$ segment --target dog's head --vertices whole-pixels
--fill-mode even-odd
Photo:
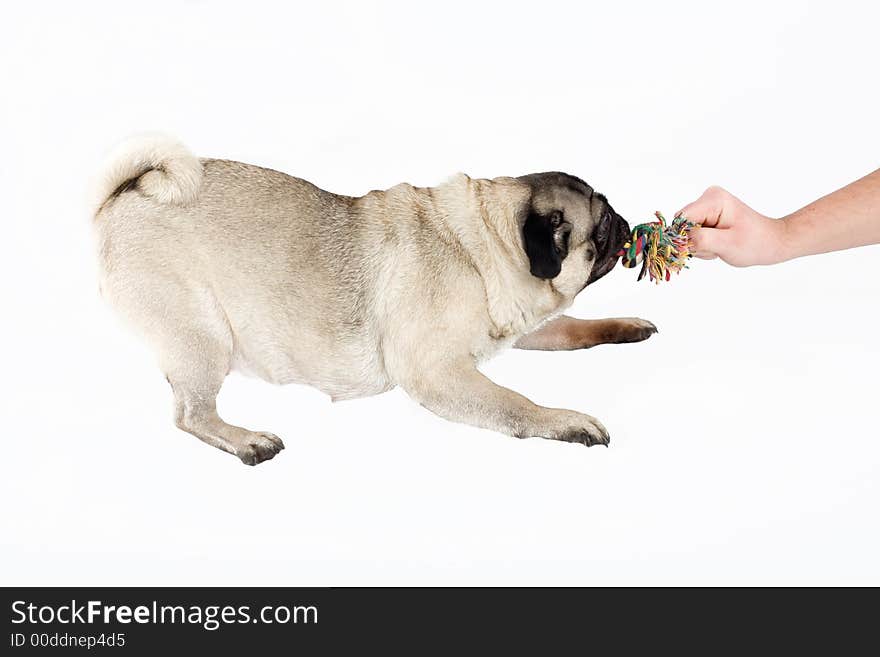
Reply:
[[[573,296],[609,272],[616,264],[620,250],[630,234],[630,227],[624,219],[616,213],[604,196],[596,192],[581,179],[564,173],[553,172],[527,175],[516,179],[530,188],[530,197],[519,218],[523,249],[528,259],[530,273],[537,278],[552,279],[553,286],[566,296]]]

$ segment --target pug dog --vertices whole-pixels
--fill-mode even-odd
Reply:
[[[566,350],[645,340],[657,330],[649,321],[633,318],[582,320],[561,315],[579,293],[613,269],[631,229],[604,196],[576,176],[555,172],[480,180],[458,173],[442,186],[421,188],[405,184],[355,197],[329,193],[306,181],[276,171],[234,161],[196,158],[181,143],[160,135],[129,140],[111,157],[99,184],[94,205],[101,293],[153,347],[173,392],[175,425],[252,466],[273,457],[285,446],[275,434],[230,425],[217,414],[216,398],[227,373],[237,369],[277,384],[305,383],[338,400],[374,395],[400,385],[414,400],[441,417],[518,437],[538,437],[587,445],[609,445],[609,433],[596,418],[576,411],[543,407],[485,377],[477,366],[501,349]]]

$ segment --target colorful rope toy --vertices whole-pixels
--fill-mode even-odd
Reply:
[[[689,250],[689,231],[697,226],[682,217],[676,217],[668,226],[662,214],[658,210],[655,215],[659,221],[637,225],[633,230],[631,238],[619,253],[624,267],[633,269],[641,258],[642,267],[637,280],[642,280],[647,273],[651,281],[658,283],[662,280],[669,281],[673,272],[677,273],[686,266],[687,261],[692,255]]]

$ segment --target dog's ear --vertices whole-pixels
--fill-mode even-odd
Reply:
[[[523,238],[524,248],[530,264],[530,273],[534,276],[544,279],[552,279],[559,275],[562,266],[562,262],[567,255],[569,237],[571,230],[571,226],[563,217],[561,211],[554,211],[546,215],[542,215],[530,210],[523,227]]]

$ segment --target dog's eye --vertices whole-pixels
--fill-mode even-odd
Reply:
[[[559,211],[554,211],[550,217],[550,222],[553,229],[558,228],[562,224],[563,220],[563,214]]]

